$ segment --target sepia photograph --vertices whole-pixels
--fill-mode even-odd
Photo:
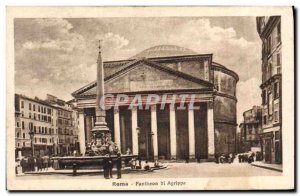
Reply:
[[[115,191],[170,190],[294,190],[294,105],[293,7],[112,7],[7,7],[7,98],[11,100],[7,104],[7,190],[106,190]]]

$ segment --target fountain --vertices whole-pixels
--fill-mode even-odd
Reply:
[[[56,157],[52,159],[59,162],[57,169],[61,169],[68,168],[76,166],[76,168],[96,167],[100,167],[104,159],[113,158],[111,159],[116,160],[119,149],[115,142],[112,141],[110,130],[107,126],[105,118],[106,114],[105,108],[105,104],[103,101],[101,104],[101,98],[105,95],[104,88],[104,71],[102,59],[101,44],[101,40],[99,40],[99,52],[97,62],[97,82],[96,105],[96,120],[94,128],[91,131],[92,139],[90,143],[86,146],[86,153],[84,156],[76,157]],[[123,161],[127,162],[133,158],[137,158],[137,155],[120,155]]]

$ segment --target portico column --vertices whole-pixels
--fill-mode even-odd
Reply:
[[[188,123],[189,139],[189,157],[190,159],[194,159],[195,157],[195,137],[194,120],[194,111],[193,109],[189,109],[188,112]]]
[[[171,155],[171,159],[176,159],[177,154],[176,150],[177,146],[176,135],[176,126],[175,109],[171,107],[170,106],[169,112],[170,110],[170,147]]]
[[[151,108],[151,125],[153,136],[153,147],[154,159],[157,159],[158,157],[158,141],[157,124],[157,118],[156,105],[152,105]]]
[[[78,137],[80,148],[80,152],[83,156],[85,154],[86,146],[85,147],[86,143],[85,133],[84,120],[85,120],[84,117],[84,113],[85,112],[81,111],[79,113],[79,120],[78,118],[79,122]]]
[[[208,140],[208,158],[210,159],[214,159],[215,157],[215,147],[214,140],[215,142],[214,135],[214,115],[213,106],[213,102],[208,102],[207,105],[207,122]]]
[[[119,112],[119,108],[115,109],[114,110],[114,138],[115,142],[117,145],[117,146],[121,152],[121,146],[120,131],[120,127]]]
[[[132,111],[132,116],[131,114],[132,122],[132,152],[134,155],[138,155],[138,148],[139,150],[138,142],[137,125],[137,108],[135,107],[133,107],[131,111]]]

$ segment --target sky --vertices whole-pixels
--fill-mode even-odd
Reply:
[[[72,99],[71,93],[96,79],[96,64],[99,38],[103,40],[103,60],[123,60],[135,55],[143,50],[156,45],[176,45],[187,48],[199,53],[213,53],[213,61],[220,63],[239,74],[240,80],[237,85],[237,115],[238,123],[242,122],[242,113],[256,105],[261,105],[261,94],[259,86],[261,82],[261,41],[256,30],[256,17],[173,17],[157,18],[80,18],[14,19],[15,55],[15,78],[16,92],[33,97],[45,98],[47,94],[52,94],[64,100]]]

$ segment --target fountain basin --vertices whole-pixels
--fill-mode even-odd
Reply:
[[[54,157],[50,159],[53,161],[53,168],[57,170],[60,169],[68,169],[72,168],[75,164],[77,169],[101,169],[103,164],[103,160],[108,159],[109,159],[109,156],[83,156],[77,157],[71,156],[68,156],[64,157]],[[121,155],[121,158],[125,165],[129,163],[129,162],[132,158],[136,158],[139,156],[135,155]],[[117,160],[117,155],[111,155],[110,157],[113,161],[115,164]]]

